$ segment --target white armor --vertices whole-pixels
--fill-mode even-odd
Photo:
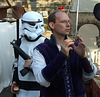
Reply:
[[[44,25],[44,23],[42,15],[40,13],[32,11],[28,11],[30,12],[26,12],[22,17],[22,26],[20,32],[21,38],[22,36],[21,41],[20,47],[27,55],[32,56],[33,52],[33,49],[39,44],[43,42],[44,42],[45,38],[46,37],[40,36],[42,37],[38,37],[45,32]],[[24,69],[23,65],[24,67],[25,60],[20,56],[19,55],[17,64],[18,66],[18,76],[20,81],[26,81],[30,82],[34,81],[33,82],[35,81],[34,74],[32,72],[28,72],[25,76],[22,76],[20,72],[23,68]],[[37,91],[29,90],[27,91],[23,89],[20,89],[19,93],[15,96],[20,97],[38,97],[40,96],[40,92],[39,90]],[[26,39],[27,37],[28,39],[28,40]]]

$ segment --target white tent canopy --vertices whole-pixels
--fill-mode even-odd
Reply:
[[[8,86],[11,80],[12,68],[13,63],[14,59],[13,48],[10,44],[10,42],[14,39],[16,39],[16,22],[12,23],[6,22],[0,22],[0,92],[1,92],[3,88]]]
[[[15,59],[14,55],[14,51],[13,46],[9,43],[11,42],[15,39],[17,39],[17,29],[16,22],[11,23],[7,22],[0,22],[0,91],[1,93],[2,89],[10,85],[10,83],[12,79],[12,69],[13,63]],[[21,21],[19,18],[19,29],[21,26]]]
[[[100,2],[100,0],[79,0],[79,12],[93,12],[93,9],[95,5],[96,4]],[[73,0],[73,6],[71,11],[74,12],[78,11],[77,10],[77,6],[78,0]]]

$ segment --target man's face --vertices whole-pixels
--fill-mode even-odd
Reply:
[[[54,34],[56,32],[58,34],[63,35],[66,36],[64,35],[69,35],[70,29],[70,21],[68,15],[64,12],[58,12],[55,14],[56,18],[54,25]]]

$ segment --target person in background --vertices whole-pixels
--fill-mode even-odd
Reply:
[[[83,80],[86,81],[93,78],[95,75],[97,71],[97,69],[95,65],[91,62],[90,62],[85,54],[85,51],[86,47],[84,43],[82,38],[79,36],[77,36],[78,42],[76,42],[69,38],[68,37],[70,30],[70,21],[69,17],[65,12],[61,11],[58,11],[51,13],[48,18],[48,23],[52,33],[50,40],[46,40],[45,42],[40,44],[36,46],[33,52],[33,62],[32,64],[28,63],[27,65],[31,67],[29,68],[32,69],[34,73],[36,80],[41,86],[42,90],[42,96],[45,97],[85,97],[85,90],[83,84]]]
[[[39,13],[34,11],[30,11],[28,12],[27,12],[23,15],[21,19],[22,21],[22,26],[20,30],[20,34],[21,38],[16,41],[16,44],[31,58],[30,63],[31,65],[32,61],[32,57],[31,57],[33,54],[33,50],[35,47],[36,46],[40,43],[44,42],[45,39],[47,39],[43,36],[41,35],[45,32],[44,25],[44,21],[42,15]],[[40,97],[40,85],[36,82],[33,72],[30,70],[26,75],[22,75],[20,71],[24,69],[24,66],[26,69],[27,60],[25,60],[19,55],[18,54],[16,50],[15,51],[15,62],[13,64],[14,69],[13,74],[13,80],[11,90],[14,95],[12,96],[15,97]]]

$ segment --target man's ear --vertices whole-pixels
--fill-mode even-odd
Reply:
[[[50,22],[49,25],[53,30],[54,28],[54,23],[52,22]]]

